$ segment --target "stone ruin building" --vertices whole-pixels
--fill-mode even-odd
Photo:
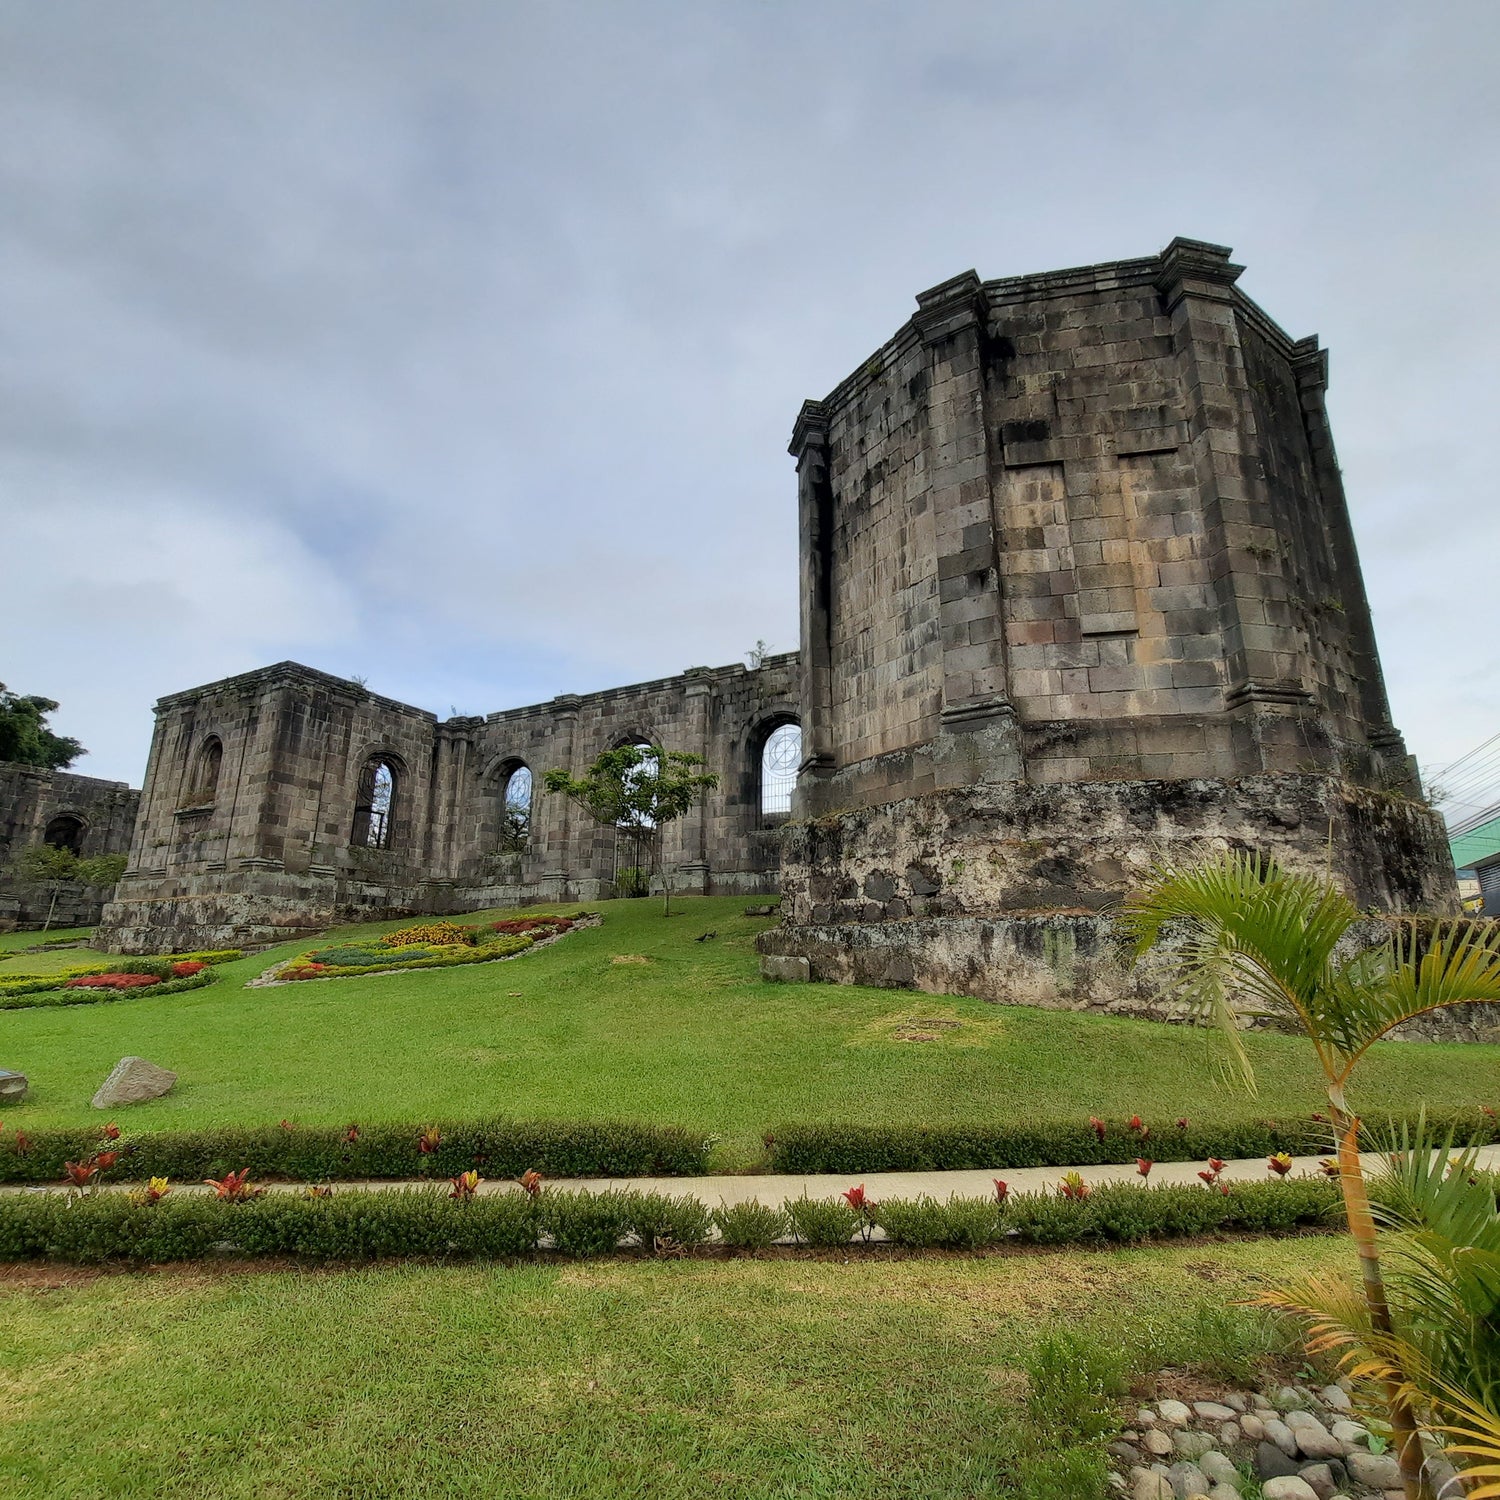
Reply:
[[[84,858],[128,852],[141,794],[125,784],[32,765],[0,762],[0,931],[41,926],[50,913],[54,927],[88,926],[99,921],[106,892],[79,885],[60,887],[55,904],[50,890],[21,881],[14,873],[13,860],[24,849],[41,843],[66,848]]]
[[[919,295],[912,318],[824,400],[805,403],[793,431],[800,519],[801,650],[756,668],[694,669],[676,678],[474,718],[445,720],[289,663],[162,700],[128,872],[105,916],[105,937],[128,951],[259,941],[315,930],[352,911],[453,911],[535,899],[594,899],[613,888],[621,842],[539,791],[542,770],[585,767],[601,749],[635,741],[700,752],[724,781],[702,808],[671,829],[665,857],[683,890],[765,892],[781,886],[783,922],[760,939],[766,972],[1037,1001],[1150,1009],[1103,913],[1158,861],[1232,846],[1271,853],[1293,867],[1332,870],[1371,909],[1452,910],[1457,894],[1446,842],[1391,718],[1324,403],[1328,363],[1315,338],[1290,339],[1239,287],[1225,248],[1177,238],[1159,256],[987,282],[971,271]],[[794,806],[767,796],[769,752],[798,749]]]
[[[537,901],[593,901],[612,894],[639,855],[628,835],[599,827],[563,797],[542,795],[541,776],[554,767],[581,773],[601,752],[631,743],[697,752],[722,781],[697,807],[664,830],[662,858],[676,892],[770,894],[777,889],[778,830],[790,811],[797,762],[795,733],[787,737],[799,714],[796,656],[766,658],[758,667],[693,668],[679,676],[477,717],[436,718],[432,713],[371,693],[359,684],[287,662],[161,699],[129,867],[106,914],[102,940],[130,952],[269,943],[323,930],[334,922],[397,913],[448,913]]]

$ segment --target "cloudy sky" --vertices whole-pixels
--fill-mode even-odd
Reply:
[[[1475,3],[970,3],[422,0],[0,2],[0,681],[63,700],[56,724],[91,748],[79,771],[140,782],[155,696],[290,656],[443,714],[481,712],[738,658],[759,639],[795,646],[795,490],[785,444],[800,400],[824,393],[906,320],[914,292],[971,266],[990,277],[1152,253],[1178,233],[1231,244],[1248,269],[1241,283],[1296,337],[1317,331],[1333,351],[1330,403],[1398,719],[1424,762],[1441,766],[1500,729],[1500,642],[1491,611],[1500,520],[1488,451],[1500,398],[1498,5]]]

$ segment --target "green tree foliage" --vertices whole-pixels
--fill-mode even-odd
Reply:
[[[95,856],[81,859],[69,849],[42,843],[22,849],[14,861],[15,873],[21,881],[47,889],[52,895],[43,931],[48,930],[60,894],[69,884],[107,890],[118,882],[127,864],[127,857],[122,854]]]
[[[637,862],[662,876],[665,914],[669,914],[670,881],[660,865],[663,827],[685,815],[702,793],[719,785],[718,775],[699,771],[704,757],[685,752],[667,751],[659,746],[628,745],[602,753],[580,778],[564,770],[549,770],[544,777],[545,790],[566,795],[601,826],[620,829],[632,840],[638,851]]]
[[[38,696],[25,696],[12,693],[0,682],[0,761],[60,769],[70,765],[86,752],[78,740],[53,733],[44,720],[59,707],[58,702]]]

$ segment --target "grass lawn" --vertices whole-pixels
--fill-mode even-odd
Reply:
[[[0,1492],[76,1500],[91,1497],[541,1497],[873,1497],[924,1500],[1016,1493],[1002,1477],[1021,1395],[1016,1362],[1044,1326],[1066,1326],[1122,1346],[1135,1372],[1245,1354],[1260,1327],[1252,1315],[1227,1307],[1262,1275],[1280,1278],[1353,1260],[1347,1239],[1316,1238],[1123,1251],[848,1263],[809,1260],[632,1262],[517,1268],[402,1266],[351,1272],[188,1271],[105,1275],[29,1270],[0,1281]],[[1230,1383],[1249,1373],[1227,1365],[1215,1377]]]
[[[666,920],[654,900],[603,903],[604,924],[505,963],[250,989],[244,982],[306,943],[228,964],[208,989],[97,1005],[0,1012],[0,1065],[29,1075],[31,1098],[4,1113],[13,1126],[94,1123],[89,1097],[121,1055],[140,1054],[181,1074],[172,1095],[128,1111],[131,1129],[230,1123],[420,1121],[504,1115],[553,1118],[629,1118],[682,1124],[722,1136],[718,1160],[727,1167],[755,1161],[763,1130],[794,1120],[956,1122],[1140,1114],[1253,1119],[1312,1110],[1322,1102],[1307,1045],[1292,1038],[1258,1034],[1247,1039],[1260,1071],[1258,1099],[1220,1077],[1207,1035],[1195,1029],[870,988],[772,985],[758,980],[753,937],[768,921],[743,917],[744,899],[697,898]],[[1357,1102],[1369,1109],[1500,1103],[1500,1047],[1383,1043],[1361,1074]],[[915,1016],[947,1016],[963,1023],[927,1044],[900,1041],[898,1026]],[[54,955],[27,955],[0,966],[6,974],[88,961],[89,953],[69,949]]]

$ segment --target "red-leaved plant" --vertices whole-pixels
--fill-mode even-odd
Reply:
[[[543,1177],[541,1173],[533,1169],[529,1169],[516,1180],[519,1186],[534,1200],[539,1196],[542,1187]]]
[[[87,1162],[65,1161],[64,1180],[69,1187],[82,1189],[90,1185],[97,1174],[98,1168],[92,1160]]]
[[[442,1143],[442,1135],[440,1130],[434,1126],[426,1128],[419,1134],[417,1145],[419,1154],[424,1156],[436,1153]]]
[[[877,1205],[868,1196],[863,1183],[844,1191],[842,1195],[850,1207],[860,1216],[862,1237],[865,1242],[869,1242],[875,1220],[874,1216]]]
[[[1105,1138],[1107,1128],[1104,1121],[1098,1117],[1090,1115],[1089,1119],[1089,1123],[1099,1141],[1103,1142]]]
[[[245,1168],[237,1172],[229,1172],[221,1179],[205,1179],[205,1183],[215,1189],[217,1198],[227,1201],[236,1202],[248,1201],[259,1196],[264,1192],[263,1188],[251,1186],[248,1181],[249,1168]]]
[[[101,1133],[104,1139],[111,1141],[119,1140],[121,1133],[120,1127],[115,1122],[110,1122],[101,1127]]]
[[[467,1202],[474,1197],[482,1179],[478,1171],[470,1169],[451,1178],[452,1190],[450,1197],[461,1202]]]
[[[1075,1171],[1065,1173],[1059,1185],[1059,1195],[1064,1198],[1076,1201],[1081,1201],[1090,1195],[1091,1189],[1084,1181],[1079,1173]]]
[[[1154,1163],[1151,1159],[1137,1158],[1137,1173],[1144,1178],[1148,1178]]]
[[[1008,1184],[1003,1180],[998,1178],[993,1180],[994,1184],[996,1201],[1001,1204],[1005,1202],[1009,1194]]]
[[[1293,1158],[1287,1153],[1283,1152],[1274,1154],[1268,1157],[1268,1169],[1278,1177],[1283,1178],[1290,1172],[1293,1166]]]

